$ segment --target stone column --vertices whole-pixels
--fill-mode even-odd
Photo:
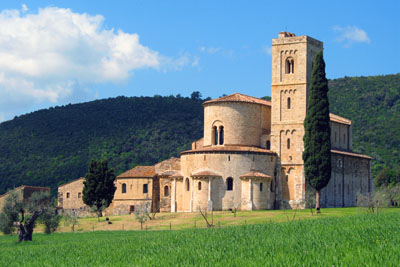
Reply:
[[[252,180],[253,179],[249,178],[249,197],[248,210],[253,210],[253,201],[252,186]]]
[[[173,189],[171,193],[171,212],[177,212],[176,207],[176,178],[173,178]]]
[[[211,182],[212,180],[210,176],[208,179],[208,202],[207,211],[212,211],[213,209],[213,204],[211,198]]]

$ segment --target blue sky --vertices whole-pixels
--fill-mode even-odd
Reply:
[[[288,31],[300,35],[308,35],[324,42],[324,53],[328,78],[390,74],[399,73],[400,54],[399,50],[400,38],[400,1],[209,1],[69,1],[1,1],[0,9],[0,121],[11,119],[15,116],[43,108],[123,95],[128,96],[177,95],[188,96],[194,91],[200,91],[204,97],[209,96],[213,98],[237,92],[259,97],[270,95],[271,73],[271,38],[277,38],[279,31]]]

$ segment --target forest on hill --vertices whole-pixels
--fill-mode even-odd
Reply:
[[[100,100],[79,104],[72,104],[38,111],[18,117],[0,124],[0,194],[22,184],[44,186],[50,186],[54,192],[58,185],[83,176],[87,172],[90,159],[107,159],[117,175],[137,165],[151,165],[173,156],[178,156],[180,151],[190,148],[191,142],[202,137],[203,111],[201,104],[203,100],[199,97],[186,98],[170,96],[166,97],[155,96],[153,97],[119,97]]]
[[[353,140],[353,150],[360,153],[373,157],[373,177],[385,167],[394,168],[400,168],[400,73],[394,75],[359,77],[346,77],[329,81],[329,91],[330,111],[338,115],[348,118],[352,120]]]
[[[107,159],[117,175],[137,165],[151,165],[173,156],[179,156],[179,152],[190,148],[191,143],[203,136],[203,109],[201,105],[203,100],[198,92],[194,92],[190,98],[178,96],[130,97],[119,97],[57,107],[41,110],[20,116],[0,124],[0,194],[21,184],[44,186],[50,186],[54,193],[58,185],[85,175],[90,159]],[[347,77],[329,81],[330,111],[336,114],[351,119],[353,123],[353,146],[355,151],[374,157],[373,166],[373,175],[386,166],[400,166],[400,74],[395,75],[360,77]]]

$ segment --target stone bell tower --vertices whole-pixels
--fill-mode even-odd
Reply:
[[[304,164],[302,159],[302,155],[304,148],[303,140],[304,132],[304,121],[306,114],[308,91],[313,63],[314,56],[323,49],[323,43],[308,36],[296,36],[295,34],[287,32],[281,32],[278,39],[272,39],[272,85],[271,89],[272,95],[271,128],[271,150],[278,154],[280,161],[280,166],[278,166],[278,181],[276,181],[277,199],[277,205],[288,205],[294,207],[301,202],[305,195],[305,187]]]

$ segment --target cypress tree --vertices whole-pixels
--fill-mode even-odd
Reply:
[[[310,85],[306,117],[304,123],[305,132],[304,139],[304,149],[303,156],[305,172],[305,177],[308,184],[316,190],[316,208],[318,214],[320,211],[320,190],[328,184],[331,176],[331,158],[330,125],[328,93],[328,84],[325,72],[325,64],[322,51],[315,56]]]
[[[100,161],[91,160],[88,172],[85,177],[83,192],[83,202],[89,206],[95,211],[97,212],[99,218],[102,216],[102,211],[110,205],[113,199],[116,188],[114,184],[115,179],[114,170],[112,169],[108,169],[108,160]]]

